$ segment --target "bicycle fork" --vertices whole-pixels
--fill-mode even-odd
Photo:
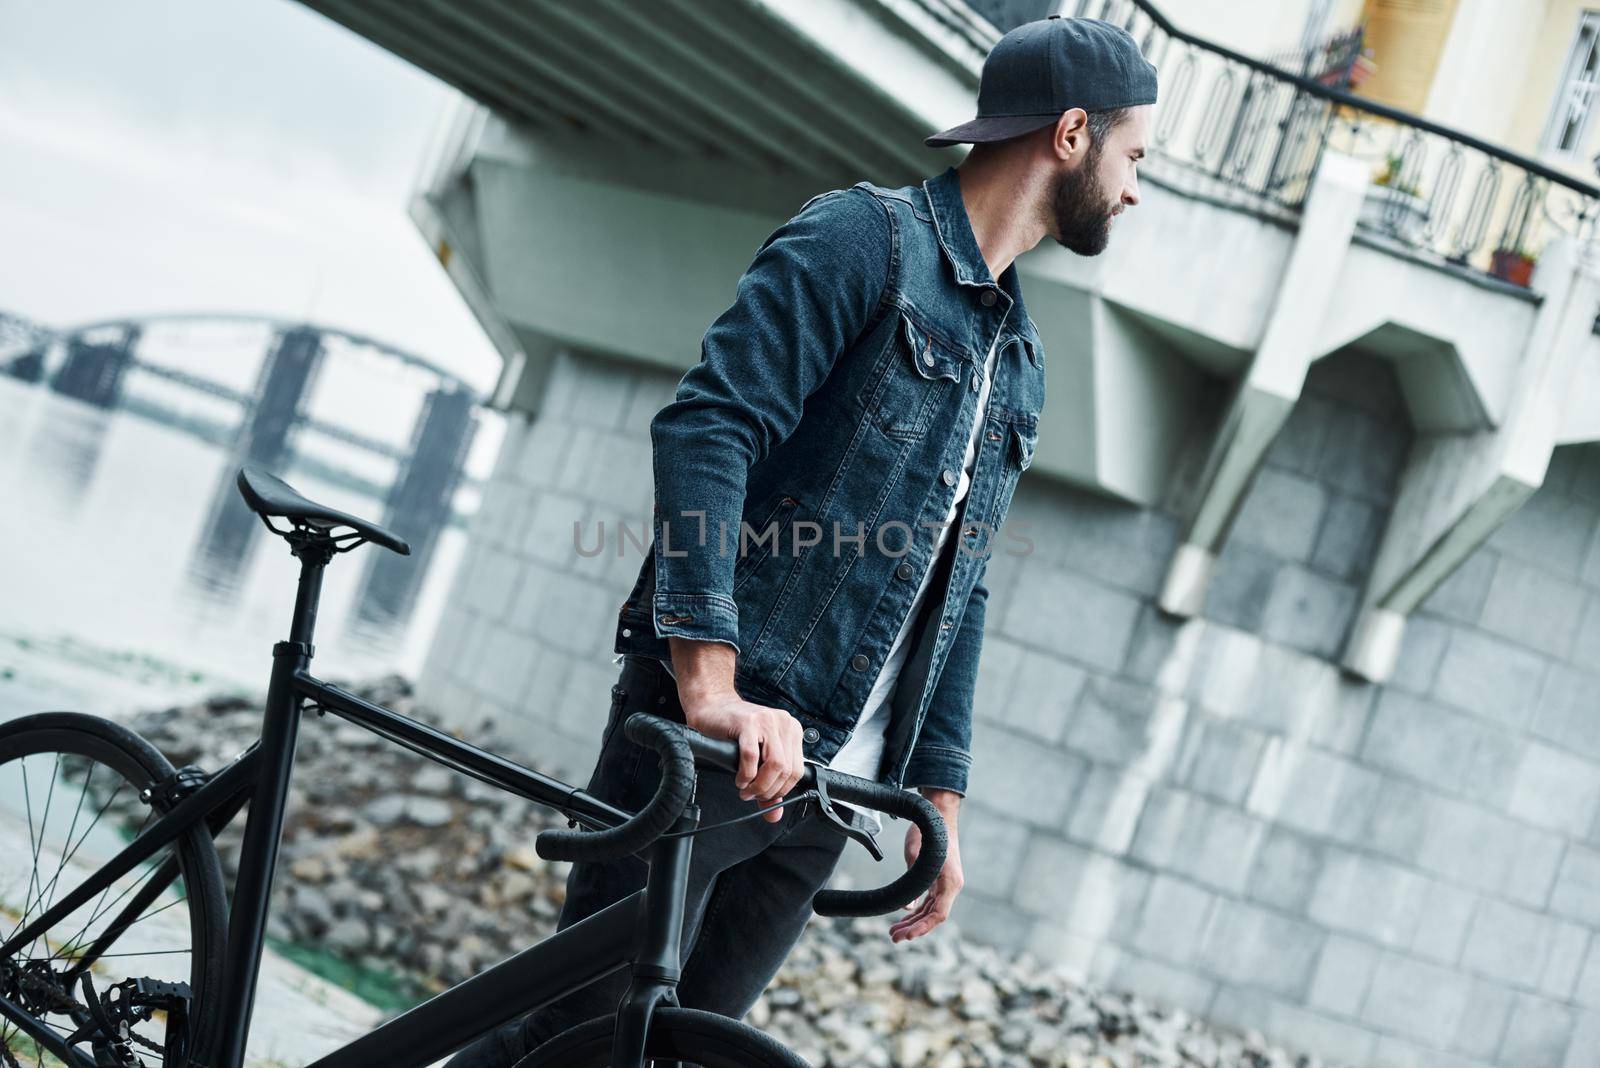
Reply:
[[[689,865],[694,837],[687,834],[660,837],[653,845],[645,892],[644,907],[640,910],[636,940],[637,950],[629,988],[619,1006],[611,1056],[611,1068],[644,1068],[646,1043],[651,1017],[658,1003],[677,1005],[677,986],[681,973],[681,941]],[[669,831],[690,833],[699,826],[700,808],[691,801]],[[658,1062],[657,1068],[682,1068],[681,1062]]]

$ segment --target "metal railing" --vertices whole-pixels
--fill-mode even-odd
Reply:
[[[1280,50],[1266,56],[1267,63],[1278,69],[1340,89],[1349,89],[1364,45],[1364,27],[1358,27],[1336,33],[1308,47]]]
[[[1600,188],[1480,139],[1291,72],[1181,31],[1146,0],[1078,0],[1063,5],[1063,13],[1106,19],[1127,29],[1161,72],[1161,92],[1156,108],[1150,171],[1217,198],[1300,211],[1323,151],[1330,149],[1373,161],[1373,182],[1357,225],[1421,256],[1527,285],[1532,264],[1551,237],[1566,232],[1588,242],[1600,215]]]

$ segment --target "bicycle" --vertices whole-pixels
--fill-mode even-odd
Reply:
[[[409,556],[406,541],[384,528],[309,500],[261,468],[248,464],[238,471],[237,488],[270,531],[286,539],[301,566],[289,638],[275,644],[260,738],[218,771],[173,766],[138,734],[110,720],[74,712],[39,712],[0,725],[0,799],[17,792],[7,770],[19,771],[33,868],[5,872],[15,885],[28,876],[22,909],[0,947],[0,1065],[16,1068],[18,1052],[80,1068],[243,1068],[298,732],[306,711],[334,714],[442,765],[567,816],[568,827],[538,834],[535,851],[548,860],[587,861],[638,855],[650,865],[644,888],[380,1025],[375,1030],[316,1060],[309,1068],[423,1067],[511,1021],[626,966],[632,979],[616,1011],[554,1036],[516,1066],[680,1065],[803,1068],[804,1061],[772,1038],[739,1021],[676,1004],[687,871],[694,836],[725,824],[701,827],[694,797],[697,765],[737,770],[737,746],[656,716],[636,712],[622,725],[628,739],[655,750],[663,772],[655,795],[636,814],[618,809],[583,791],[320,680],[309,672],[323,571],[335,555],[369,543]],[[921,829],[923,844],[914,865],[886,886],[864,891],[822,890],[812,902],[819,915],[856,916],[893,912],[928,889],[945,861],[947,833],[937,809],[917,794],[809,764],[796,790],[770,807],[812,800],[838,829],[882,858],[872,837],[832,809],[834,800],[909,819]],[[130,840],[100,828],[96,842],[120,848],[81,879],[70,864],[128,786],[122,809],[144,817]],[[249,804],[231,905],[227,899],[214,839]],[[53,873],[46,835],[58,783],[80,788]],[[31,766],[49,784],[36,811],[29,759],[48,758]],[[186,946],[149,948],[140,941],[155,931]]]

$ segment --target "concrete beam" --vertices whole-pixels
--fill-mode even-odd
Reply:
[[[1163,584],[1159,601],[1162,610],[1186,618],[1199,613],[1222,544],[1261,462],[1298,398],[1311,363],[1325,352],[1318,345],[1317,325],[1326,320],[1369,182],[1366,162],[1330,151],[1324,154],[1307,200],[1303,218],[1255,356],[1237,390],[1204,467],[1195,510]]]
[[[425,183],[410,199],[408,214],[503,361],[499,379],[488,400],[490,406],[505,410],[529,359],[520,338],[497,306],[482,271],[485,243],[475,194],[470,182],[465,180],[471,154],[480,143],[485,124],[492,121],[486,110],[475,105],[459,110],[452,120],[453,128]]]
[[[1384,681],[1393,672],[1408,614],[1542,484],[1553,449],[1562,442],[1562,430],[1578,370],[1594,350],[1592,326],[1600,297],[1600,276],[1569,237],[1548,246],[1536,268],[1533,286],[1546,295],[1518,361],[1504,420],[1494,428],[1468,434],[1430,433],[1417,438],[1402,476],[1397,497],[1381,541],[1343,660],[1346,670],[1372,681]]]
[[[472,168],[481,227],[495,239],[486,243],[482,272],[499,313],[523,333],[536,333],[568,346],[680,370],[696,362],[705,328],[732,302],[736,284],[756,248],[785,217],[676,196],[544,167],[524,167],[481,158]],[[788,209],[796,212],[806,198],[796,198]]]

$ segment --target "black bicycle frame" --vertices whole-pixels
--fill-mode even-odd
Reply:
[[[0,957],[14,953],[176,838],[203,822],[214,836],[248,800],[249,806],[229,924],[220,1004],[204,1010],[221,1022],[207,1068],[242,1068],[249,1029],[300,719],[306,706],[335,714],[433,760],[503,790],[555,809],[591,828],[615,827],[631,815],[573,786],[527,768],[315,678],[308,672],[323,569],[331,555],[312,540],[295,546],[302,565],[290,639],[276,644],[260,740],[161,816],[95,873],[0,946]],[[433,998],[313,1063],[309,1068],[368,1068],[372,1065],[423,1068],[488,1032],[632,963],[632,981],[620,1008],[611,1064],[642,1068],[648,1021],[657,1003],[674,1003],[680,970],[683,905],[693,836],[662,837],[651,847],[646,887]],[[175,859],[167,862],[141,895],[147,903],[177,876]],[[698,826],[699,808],[691,803],[671,830],[693,830]],[[69,1051],[71,1068],[94,1068],[74,1051]],[[0,1003],[0,1015],[11,1017],[11,1005]]]

